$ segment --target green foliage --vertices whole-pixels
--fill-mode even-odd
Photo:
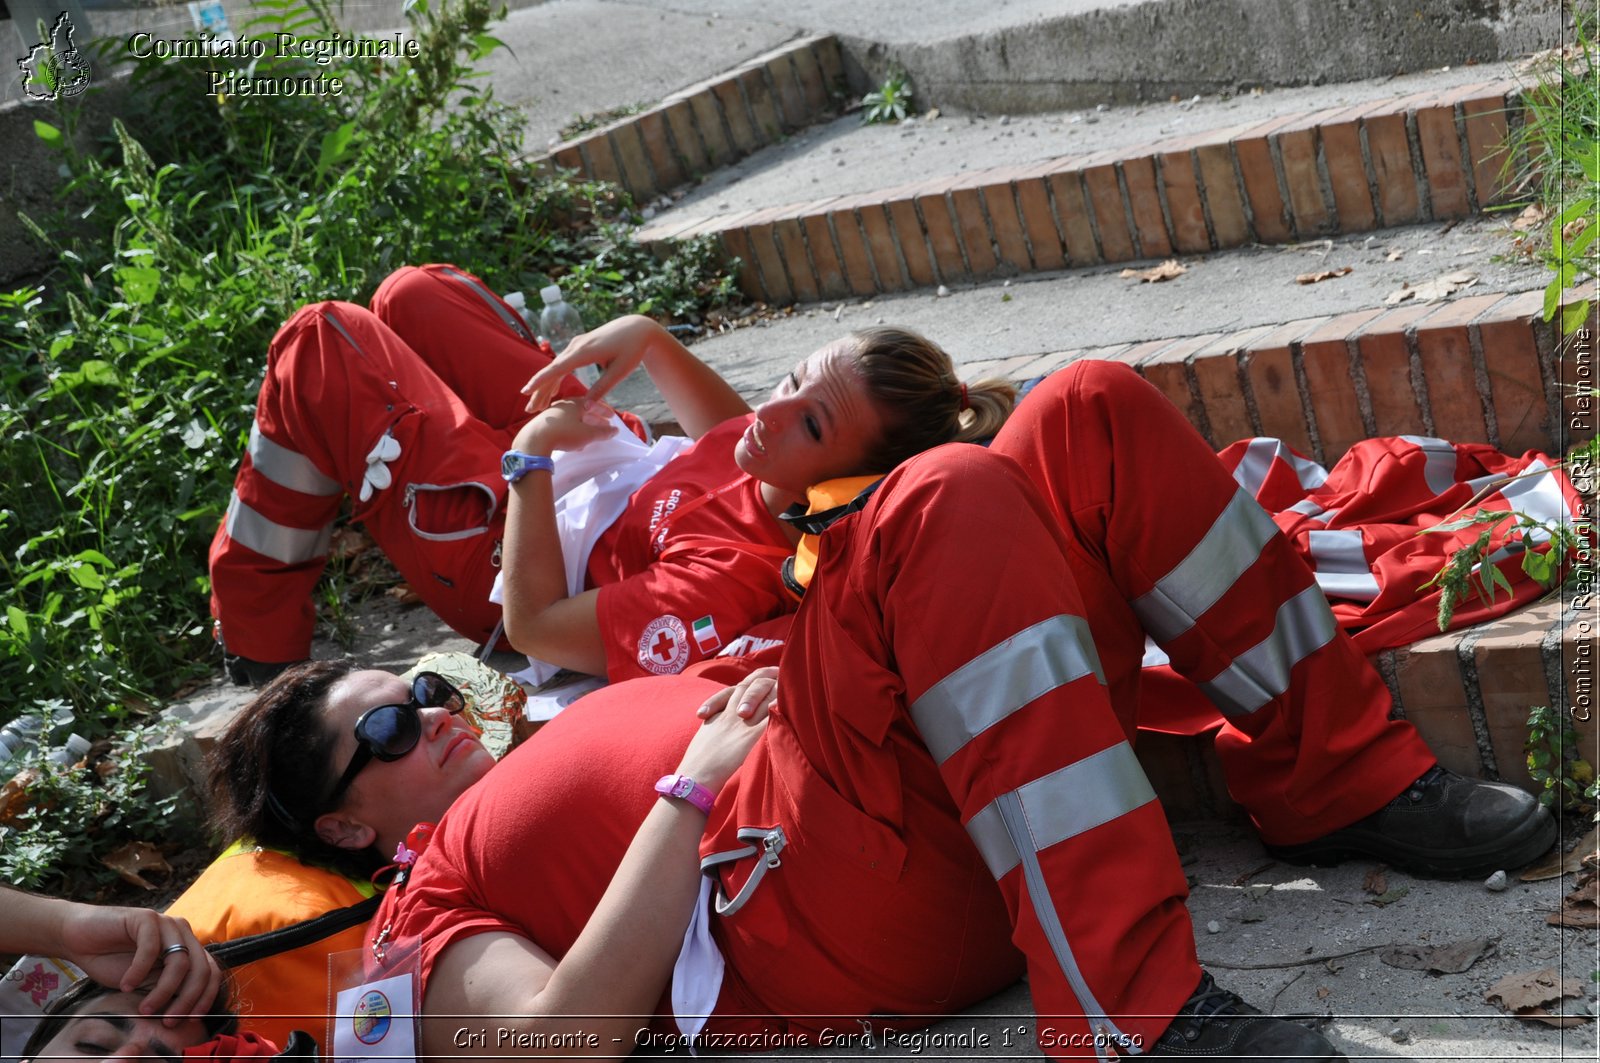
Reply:
[[[1532,189],[1537,200],[1550,213],[1550,242],[1541,255],[1553,274],[1545,292],[1544,319],[1551,320],[1561,308],[1562,292],[1599,276],[1596,239],[1600,234],[1600,47],[1596,40],[1596,15],[1580,6],[1575,11],[1575,35],[1571,44],[1546,60],[1535,72],[1536,83],[1523,93],[1524,122],[1513,138],[1511,159],[1521,160],[1513,183]],[[1586,298],[1567,305],[1562,315],[1562,332],[1573,334],[1587,317],[1590,301]]]
[[[620,119],[640,113],[647,109],[647,104],[630,104],[591,114],[577,116],[558,129],[557,135],[563,141],[573,139],[583,134],[600,128]]]
[[[864,124],[895,122],[906,118],[913,93],[907,75],[902,71],[892,70],[881,84],[878,89],[864,96],[862,100],[863,111],[862,120]]]
[[[101,860],[129,842],[193,844],[201,840],[200,827],[192,813],[193,803],[182,801],[179,795],[154,800],[148,790],[149,769],[144,759],[148,750],[171,730],[166,724],[147,724],[127,731],[112,759],[90,756],[88,762],[65,766],[51,763],[43,745],[5,763],[6,771],[21,771],[27,795],[20,811],[7,811],[7,822],[0,829],[0,881],[24,888],[86,896],[118,877]]]
[[[1497,565],[1488,560],[1489,556],[1507,544],[1520,540],[1523,547],[1519,558],[1523,571],[1544,587],[1553,586],[1565,571],[1568,555],[1577,549],[1579,541],[1569,525],[1545,522],[1519,511],[1499,511],[1480,508],[1470,515],[1426,529],[1424,533],[1445,532],[1481,525],[1485,528],[1473,542],[1456,550],[1437,574],[1419,589],[1425,590],[1437,587],[1441,593],[1438,609],[1438,626],[1441,631],[1448,630],[1456,608],[1462,600],[1473,594],[1492,604],[1498,592],[1514,593],[1509,580]],[[1548,550],[1536,550],[1537,541],[1549,538]]]
[[[0,620],[0,677],[15,696],[0,708],[0,723],[46,699],[62,699],[78,713],[77,732],[97,738],[123,727],[132,708],[152,704],[213,664],[206,605],[206,554],[248,434],[268,343],[279,324],[301,304],[326,299],[365,301],[382,278],[402,263],[438,261],[462,263],[500,292],[558,279],[592,324],[632,310],[695,317],[730,296],[732,280],[718,274],[703,243],[663,263],[632,246],[630,202],[616,188],[538,169],[522,156],[522,117],[496,100],[470,65],[499,44],[485,29],[494,13],[488,0],[417,1],[407,11],[418,49],[415,59],[266,57],[246,68],[218,58],[135,63],[131,103],[104,142],[85,151],[70,102],[34,124],[66,174],[60,216],[27,225],[56,255],[56,265],[36,286],[0,294],[0,472],[8,488],[0,507],[0,577],[10,589]],[[268,38],[279,30],[325,41],[336,32],[324,0],[264,0],[246,34]],[[235,94],[226,76],[339,78],[341,94],[285,96]],[[69,819],[6,847],[8,861],[55,860],[47,829],[73,834]]]
[[[1596,803],[1597,789],[1594,767],[1582,757],[1580,744],[1573,722],[1566,713],[1545,706],[1531,708],[1528,720],[1529,735],[1525,745],[1527,767],[1533,781],[1540,787],[1539,801],[1554,812],[1587,811]]]

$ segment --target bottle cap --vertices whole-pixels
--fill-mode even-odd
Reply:
[[[545,306],[554,305],[563,301],[563,297],[560,289],[558,285],[550,285],[541,289],[540,293]]]

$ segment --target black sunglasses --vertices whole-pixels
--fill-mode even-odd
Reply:
[[[443,677],[433,672],[420,672],[411,683],[410,699],[406,703],[381,705],[364,712],[355,724],[354,732],[358,745],[348,765],[324,803],[325,808],[333,808],[362,769],[374,759],[386,762],[398,760],[412,751],[420,740],[422,729],[419,712],[424,707],[443,707],[453,716],[465,709],[465,700],[459,691]]]

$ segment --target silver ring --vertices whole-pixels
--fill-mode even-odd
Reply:
[[[160,954],[164,958],[169,955],[178,954],[187,954],[189,950],[185,944],[177,943],[163,949]]]

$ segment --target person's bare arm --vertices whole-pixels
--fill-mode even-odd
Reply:
[[[653,320],[636,314],[614,320],[574,340],[551,364],[533,376],[523,390],[529,395],[528,410],[533,411],[547,407],[563,377],[583,365],[594,364],[602,367],[601,377],[589,390],[588,398],[599,400],[641,363],[686,434],[695,439],[727,419],[749,413],[751,408],[730,385]]]
[[[637,1030],[648,1021],[668,982],[699,890],[698,846],[706,816],[685,801],[658,800],[639,829],[600,902],[571,950],[558,962],[527,938],[504,932],[479,935],[451,944],[437,958],[425,989],[422,1054],[439,1061],[462,1053],[455,1037],[472,1016],[483,1016],[488,1043],[471,1047],[471,1054],[581,1056],[628,1054]],[[723,787],[766,726],[763,711],[754,720],[724,712],[703,723],[677,769],[716,792]],[[538,1036],[594,1034],[594,1041],[543,1048],[511,1038],[497,1044],[498,1027]]]
[[[169,1026],[212,1005],[221,983],[221,969],[201,945],[184,919],[164,916],[150,909],[93,905],[27,894],[0,886],[0,901],[8,915],[0,927],[0,950],[58,956],[71,961],[97,982],[128,993],[155,977],[154,984],[139,1005],[143,1015],[165,1010]],[[163,952],[172,945],[183,945],[183,951]]]

